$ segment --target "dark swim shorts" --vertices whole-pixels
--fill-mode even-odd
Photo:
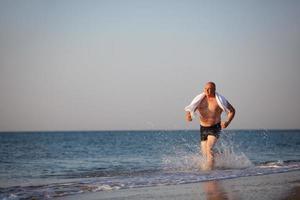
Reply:
[[[208,135],[212,135],[216,137],[217,138],[219,138],[220,133],[221,129],[221,123],[218,123],[214,125],[209,127],[201,126],[200,127],[200,133],[201,141],[206,141],[208,136]]]

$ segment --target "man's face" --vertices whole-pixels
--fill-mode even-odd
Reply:
[[[204,88],[204,92],[206,96],[214,96],[215,94],[215,88],[213,84],[206,84]]]

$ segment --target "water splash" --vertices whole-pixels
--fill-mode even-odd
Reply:
[[[218,169],[241,169],[253,166],[252,162],[249,159],[243,152],[236,153],[233,147],[223,146],[222,146],[218,148],[217,153],[215,153],[215,167]]]
[[[215,169],[242,169],[254,166],[247,156],[241,151],[240,151],[238,147],[233,144],[230,138],[221,138],[216,144],[214,148],[215,162]],[[190,150],[177,149],[179,150],[174,149],[174,155],[164,156],[162,160],[163,165],[163,169],[167,171],[201,171],[201,169],[205,163],[205,158],[201,155],[200,148],[196,146],[187,148]],[[189,149],[195,149],[192,151]]]
[[[162,160],[163,165],[163,169],[166,171],[184,171],[188,172],[199,171],[200,168],[201,170],[201,165],[203,164],[205,160],[199,153],[181,152],[176,152],[175,156],[165,156]]]

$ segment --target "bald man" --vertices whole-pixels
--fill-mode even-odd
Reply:
[[[222,122],[221,121],[221,115],[224,108],[221,108],[220,101],[216,96],[216,85],[212,82],[207,82],[204,87],[204,95],[202,99],[199,103],[195,110],[200,113],[200,118],[199,120],[200,124],[201,150],[202,154],[206,161],[206,163],[203,167],[204,170],[212,170],[214,166],[214,160],[213,147],[217,141],[219,137],[221,129],[225,129],[230,124],[233,119],[235,114],[235,110],[231,104],[226,100],[226,104],[227,120]],[[186,114],[186,120],[190,122],[192,119],[191,113],[187,111]]]

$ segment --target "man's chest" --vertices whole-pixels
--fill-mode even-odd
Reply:
[[[198,107],[199,110],[206,111],[217,111],[221,110],[221,109],[218,104],[215,98],[213,99],[207,100],[205,97],[200,103]]]

